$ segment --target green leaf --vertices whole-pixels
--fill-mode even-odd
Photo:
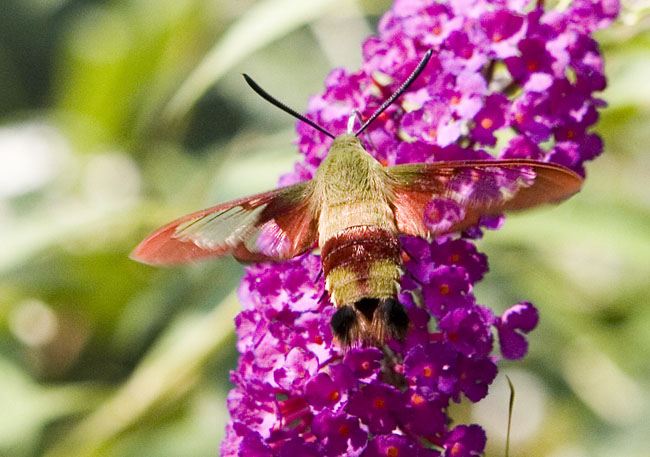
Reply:
[[[83,420],[48,453],[46,457],[66,457],[72,455],[79,457],[92,456],[127,429],[139,423],[154,409],[188,391],[193,387],[204,364],[211,357],[225,344],[229,342],[232,331],[234,318],[240,308],[235,293],[231,293],[208,314],[195,313],[184,319],[177,320],[158,341],[134,371],[132,375],[114,395]]]
[[[308,23],[345,2],[341,0],[267,0],[259,3],[233,24],[220,40],[208,53],[203,60],[184,82],[168,104],[163,115],[168,122],[181,118],[202,95],[225,74],[248,56],[271,42]]]

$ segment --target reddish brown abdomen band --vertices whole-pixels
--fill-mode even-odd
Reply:
[[[356,226],[345,229],[326,241],[321,250],[323,269],[325,278],[331,270],[340,267],[346,267],[354,271],[361,278],[368,277],[365,273],[371,266],[373,261],[380,260],[389,260],[398,265],[401,264],[401,250],[399,240],[395,234],[381,228],[369,226]]]

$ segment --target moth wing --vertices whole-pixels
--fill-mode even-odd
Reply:
[[[508,159],[504,160],[472,160],[400,165],[389,167],[387,171],[394,181],[392,186],[394,210],[398,230],[405,235],[427,237],[460,231],[478,223],[481,216],[499,214],[506,211],[515,211],[551,203],[556,203],[568,198],[579,191],[583,181],[581,177],[570,169],[559,165],[527,159]]]
[[[139,244],[130,256],[135,260],[152,265],[167,265],[184,263],[209,257],[232,255],[239,260],[255,262],[285,260],[313,248],[317,240],[317,209],[311,205],[312,184],[310,180],[215,206],[183,217],[155,231]]]

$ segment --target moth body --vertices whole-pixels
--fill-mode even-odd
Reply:
[[[327,156],[319,167],[313,179],[313,188],[320,212],[318,219],[318,236],[326,288],[333,304],[339,308],[332,322],[333,332],[346,346],[358,342],[365,344],[383,343],[387,336],[402,338],[408,327],[408,318],[402,306],[396,299],[402,269],[401,250],[395,218],[391,205],[390,178],[384,167],[363,148],[359,139],[351,134],[344,134],[334,139]]]

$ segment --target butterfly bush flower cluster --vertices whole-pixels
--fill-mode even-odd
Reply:
[[[478,251],[471,240],[481,236],[481,228],[499,228],[501,217],[484,217],[479,226],[468,229],[460,236],[445,236],[432,241],[402,238],[407,274],[403,275],[399,300],[404,303],[412,323],[405,341],[389,341],[385,348],[361,347],[343,351],[333,338],[329,322],[335,310],[325,295],[319,256],[310,253],[283,263],[249,266],[239,292],[244,309],[236,319],[240,360],[230,377],[235,385],[227,400],[231,416],[221,448],[223,456],[432,456],[464,457],[482,455],[487,439],[479,425],[458,425],[446,414],[450,404],[465,398],[474,403],[485,397],[496,374],[498,358],[519,359],[528,351],[525,335],[537,325],[538,312],[529,302],[516,303],[500,316],[478,303],[471,290],[488,269],[486,256]],[[360,71],[334,70],[326,80],[324,93],[311,99],[307,115],[333,133],[343,133],[353,109],[366,119],[409,75],[427,50],[434,50],[430,63],[410,89],[372,124],[362,139],[370,152],[384,165],[464,159],[529,158],[561,164],[584,176],[583,164],[602,153],[602,141],[588,129],[596,122],[602,101],[593,95],[605,87],[602,57],[591,33],[610,24],[619,12],[619,0],[575,0],[562,10],[545,9],[543,3],[524,0],[398,0],[379,22],[379,34],[363,43],[363,63]],[[280,181],[285,185],[311,178],[328,150],[331,140],[310,127],[298,122],[299,148],[305,159]],[[432,202],[423,217],[432,228],[458,216],[459,208],[441,200]],[[494,179],[493,192],[507,192],[511,181]]]

